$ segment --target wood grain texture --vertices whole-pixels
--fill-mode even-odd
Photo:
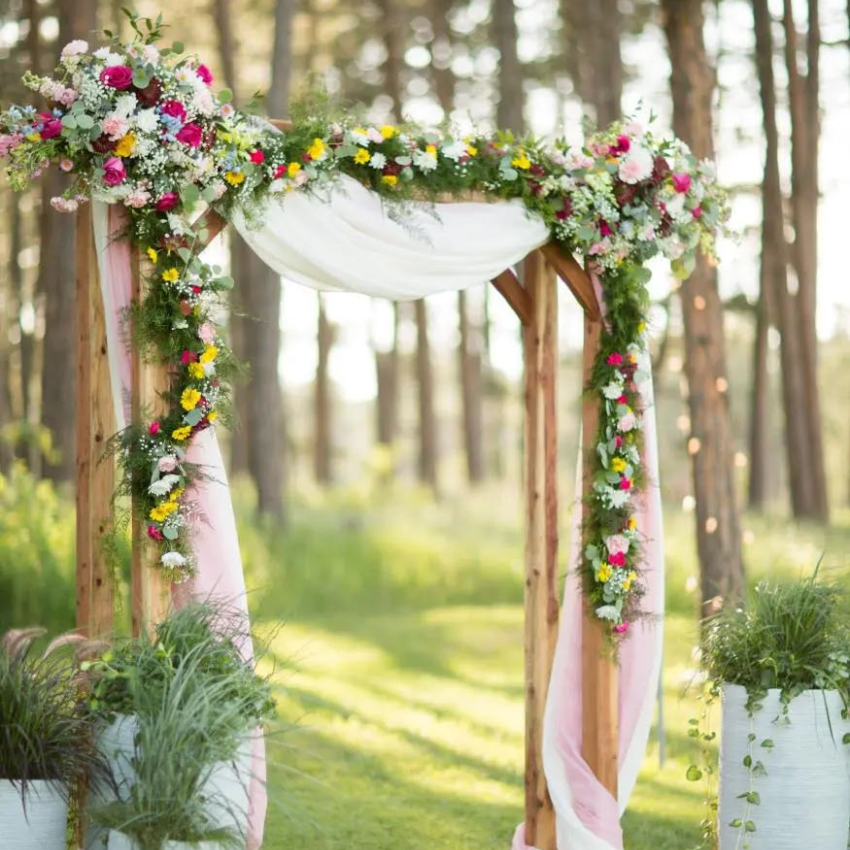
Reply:
[[[566,284],[580,305],[589,316],[595,320],[600,320],[602,315],[600,304],[590,277],[583,267],[570,255],[563,252],[559,246],[554,243],[549,243],[541,248],[543,254],[559,276]]]
[[[77,564],[76,581],[76,626],[82,632],[93,637],[107,634],[112,630],[114,606],[112,572],[107,564],[102,543],[112,526],[112,500],[115,484],[114,459],[105,456],[106,443],[116,429],[109,374],[104,309],[96,271],[96,259],[90,206],[85,206],[76,216],[76,313],[77,325],[76,478],[77,482],[76,499]]]
[[[492,284],[503,297],[514,311],[524,326],[530,325],[532,319],[532,302],[528,292],[519,281],[512,270],[507,269],[492,280]]]
[[[557,283],[554,272],[536,250],[525,261],[526,284],[532,308],[531,320],[524,328],[526,428],[525,447],[526,488],[525,673],[526,678],[525,809],[526,843],[542,850],[555,850],[555,815],[546,782],[542,756],[542,732],[546,700],[558,628],[557,560],[558,544],[556,384],[557,377]]]

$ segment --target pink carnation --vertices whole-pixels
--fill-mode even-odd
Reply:
[[[21,144],[23,137],[19,132],[15,134],[10,134],[0,135],[0,157],[8,156],[9,153]]]
[[[78,204],[76,200],[72,199],[67,199],[60,196],[51,198],[50,202],[52,207],[59,212],[68,213],[75,212],[78,208]]]
[[[629,623],[624,621],[623,623],[618,624],[614,626],[614,632],[618,634],[624,634],[628,631],[629,627]]]
[[[620,153],[626,153],[630,150],[631,144],[630,138],[626,135],[619,135],[617,141],[616,151]]]
[[[216,334],[214,325],[209,322],[204,322],[198,330],[198,335],[205,345],[210,345],[214,342]]]
[[[128,120],[121,116],[114,115],[106,118],[103,122],[103,133],[116,142],[128,133],[129,128],[129,124]]]
[[[366,131],[366,135],[369,141],[376,144],[381,144],[384,140],[382,133],[378,129],[371,127]]]
[[[62,49],[60,56],[61,61],[66,61],[72,57],[87,53],[89,49],[88,42],[78,39],[70,42]]]
[[[635,416],[632,412],[630,412],[623,415],[618,422],[618,430],[625,433],[632,431],[637,425],[637,420]]]
[[[58,102],[65,106],[71,106],[76,100],[78,96],[78,92],[72,88],[64,88],[57,98]]]
[[[618,555],[627,553],[630,545],[628,539],[623,535],[610,535],[605,541],[605,546],[610,556]]]
[[[151,195],[149,191],[137,189],[131,193],[126,197],[124,202],[126,206],[137,209],[145,206],[151,201]]]
[[[157,466],[159,471],[165,473],[173,472],[177,467],[177,458],[173,455],[165,455],[158,460]]]

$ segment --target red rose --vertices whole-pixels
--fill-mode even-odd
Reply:
[[[623,358],[621,354],[617,352],[611,353],[606,360],[607,365],[614,366],[618,366],[622,364]]]
[[[627,405],[628,401],[627,396],[624,394],[617,398],[617,403],[623,405]]]
[[[191,288],[194,294],[200,294],[202,291],[202,287],[195,285],[194,284]]]
[[[109,138],[106,134],[103,134],[91,143],[92,150],[96,153],[101,154],[105,154],[111,152],[117,144],[117,141]]]
[[[186,117],[186,111],[184,106],[179,101],[173,100],[169,100],[162,103],[160,110],[162,114],[177,118],[181,123],[185,121]]]
[[[615,445],[617,449],[621,448],[623,444],[623,440],[621,436],[617,435],[616,437],[615,435]]]
[[[623,475],[620,482],[620,489],[624,491],[628,491],[632,488],[632,483],[630,479]]]
[[[157,78],[152,78],[148,85],[141,89],[136,88],[136,96],[140,104],[146,107],[153,107],[158,103],[162,93],[162,86],[160,82]]]
[[[677,193],[686,193],[690,190],[692,182],[690,175],[686,173],[674,173],[672,176],[672,180],[674,188]]]
[[[609,554],[607,559],[609,563],[613,566],[620,567],[624,567],[626,562],[624,553],[618,552],[614,554]]]
[[[613,232],[611,228],[606,221],[602,220],[600,223],[600,232],[603,237],[610,236]]]
[[[201,63],[195,70],[196,75],[207,85],[210,85],[213,81],[213,76],[211,72],[207,66]]]
[[[200,146],[203,134],[201,128],[196,124],[190,123],[183,126],[176,135],[176,139],[182,143],[192,147],[196,147]]]
[[[156,202],[156,209],[163,212],[171,210],[177,205],[179,198],[178,194],[173,192],[169,192],[162,195]]]
[[[197,353],[188,350],[184,350],[181,355],[181,361],[184,366],[197,361],[198,357]]]
[[[159,421],[155,420],[149,425],[148,431],[150,435],[154,436],[159,433],[161,426]]]
[[[156,541],[160,541],[164,540],[164,535],[156,526],[150,525],[147,530],[148,536],[152,539]]]
[[[620,135],[617,140],[617,144],[614,150],[618,153],[627,153],[630,149],[631,143],[629,137],[625,135]]]
[[[117,65],[104,68],[100,75],[100,79],[105,85],[116,89],[123,90],[128,88],[132,85],[133,73],[129,67],[122,65]]]
[[[286,176],[287,170],[286,165],[278,165],[274,173],[275,180]]]
[[[255,150],[250,153],[250,161],[255,164],[261,164],[264,162],[265,158],[264,154],[262,150]]]

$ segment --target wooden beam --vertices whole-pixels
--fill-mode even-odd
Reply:
[[[163,580],[162,573],[157,564],[157,551],[146,535],[147,524],[139,512],[138,505],[134,505],[133,516],[131,574],[132,616],[133,635],[138,636],[143,629],[151,629],[166,617],[170,603],[170,585]],[[132,417],[135,424],[168,411],[167,402],[159,395],[168,389],[169,376],[166,365],[146,363],[137,345],[132,350]],[[131,249],[131,263],[133,283],[133,300],[140,304],[144,294],[145,280],[144,261],[137,247]]]
[[[563,252],[559,246],[554,243],[549,243],[540,248],[546,259],[569,288],[586,313],[594,320],[599,321],[602,316],[601,308],[590,276],[572,256]]]
[[[287,119],[278,119],[268,118],[267,121],[275,127],[280,130],[284,132],[291,130],[293,125],[291,120]]]
[[[583,723],[582,754],[599,781],[616,799],[618,783],[618,671],[608,639],[610,627],[598,618],[592,610],[586,608],[582,633],[582,711]],[[583,403],[582,429],[583,439],[583,473],[582,477],[583,519],[588,519],[588,498],[591,492],[596,462],[596,441],[599,418],[598,399],[595,395],[587,395]],[[584,385],[588,385],[600,343],[601,323],[593,320],[585,314],[583,363]]]
[[[492,283],[515,312],[524,326],[530,325],[532,319],[532,303],[528,292],[519,281],[512,270],[507,269],[493,279]]]
[[[227,225],[226,220],[213,209],[207,209],[192,225],[193,230],[198,233],[206,228],[207,232],[206,238],[202,241],[202,251],[224,230]]]
[[[76,625],[81,632],[92,637],[105,635],[112,630],[114,606],[112,572],[106,563],[103,541],[112,526],[112,498],[115,485],[114,460],[105,456],[106,443],[116,429],[109,374],[104,309],[98,281],[91,208],[85,205],[76,216],[76,302],[77,336],[76,370],[77,374],[76,405],[76,562]]]
[[[525,432],[526,537],[525,560],[525,675],[526,679],[525,826],[526,843],[542,850],[556,850],[555,815],[546,782],[542,754],[542,731],[547,694],[558,629],[557,559],[558,545],[556,384],[557,380],[557,282],[554,273],[538,250],[526,258],[525,273],[532,314],[524,329],[526,427]]]

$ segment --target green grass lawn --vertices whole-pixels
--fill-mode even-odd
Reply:
[[[394,505],[364,512],[336,507],[306,510],[271,548],[247,532],[245,546],[254,588],[254,608],[271,639],[271,658],[276,667],[281,725],[270,740],[270,807],[266,846],[270,850],[492,850],[508,847],[514,828],[522,818],[523,716],[521,572],[521,536],[517,526],[474,508],[422,506],[412,517]],[[653,731],[641,775],[624,823],[626,846],[632,850],[687,850],[699,844],[704,807],[702,786],[686,782],[684,774],[695,754],[686,729],[700,709],[688,687],[695,673],[695,566],[689,516],[672,515],[668,522],[670,613],[667,618],[664,676],[665,765],[660,765],[657,727]],[[850,538],[849,528],[797,529],[784,523],[748,522],[750,579],[810,569],[823,552],[825,566],[846,569]],[[262,556],[276,551],[276,559],[264,565]]]

